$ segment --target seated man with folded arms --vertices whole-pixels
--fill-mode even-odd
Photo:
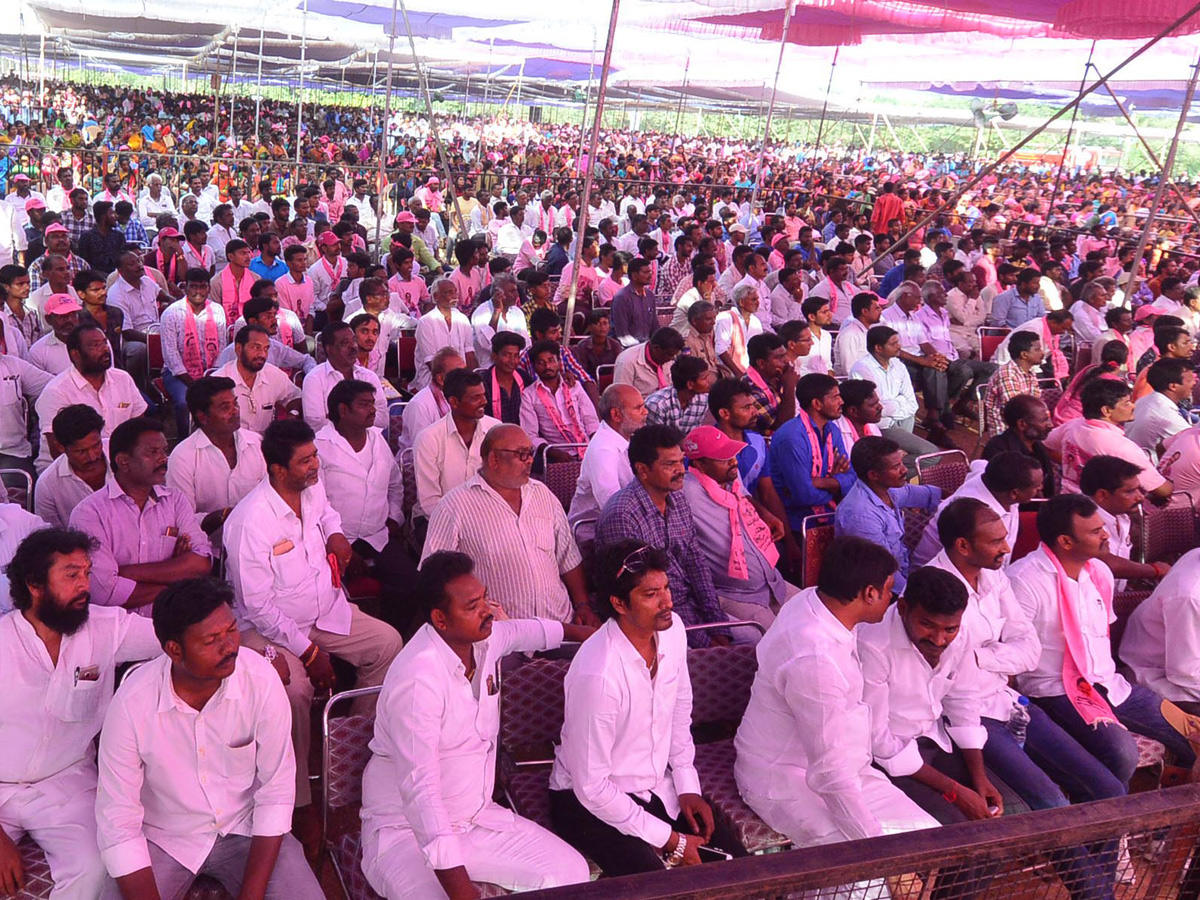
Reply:
[[[851,463],[857,479],[835,512],[835,532],[837,536],[858,536],[882,545],[890,552],[897,563],[894,585],[897,596],[903,594],[910,566],[910,554],[903,540],[905,531],[904,512],[905,508],[918,508],[933,511],[943,498],[943,490],[935,485],[909,485],[902,450],[898,444],[885,437],[868,436],[858,439],[851,452]]]
[[[477,371],[460,368],[446,373],[442,391],[449,406],[449,413],[419,433],[415,442],[414,461],[417,484],[417,501],[413,511],[414,516],[430,517],[441,498],[451,490],[471,478],[478,472],[481,461],[481,448],[487,432],[502,422],[486,414],[486,399],[483,377]]]
[[[259,649],[273,648],[288,664],[287,696],[291,707],[292,738],[296,751],[296,801],[300,830],[306,840],[316,837],[311,830],[316,822],[308,776],[312,700],[316,689],[329,690],[336,680],[329,655],[335,654],[356,667],[358,687],[378,686],[402,644],[396,630],[350,604],[341,586],[341,576],[353,554],[337,512],[326,496],[313,431],[301,420],[273,422],[262,439],[262,449],[268,476],[244,498],[225,521],[224,540],[229,576],[236,594],[235,608],[244,646]],[[358,704],[364,713],[374,706],[370,702]]]
[[[266,477],[266,466],[261,453],[261,436],[241,426],[240,413],[232,379],[216,376],[205,376],[192,381],[187,390],[188,407],[197,428],[177,444],[168,459],[167,484],[184,495],[201,518],[201,526],[209,536],[218,530],[237,503]]]
[[[269,361],[270,349],[269,333],[260,325],[247,325],[238,330],[234,343],[230,345],[234,350],[233,357],[214,372],[214,376],[227,378],[234,382],[233,391],[238,404],[241,422],[247,430],[261,435],[272,421],[285,411],[289,415],[298,415],[301,407],[301,392],[282,369]]]
[[[1141,487],[1140,478],[1142,467],[1121,458],[1112,456],[1095,456],[1084,465],[1080,478],[1081,493],[1094,501],[1108,535],[1107,550],[1099,557],[1116,579],[1116,592],[1124,591],[1127,579],[1159,579],[1172,569],[1169,563],[1161,561],[1142,563],[1132,559],[1132,525],[1130,513],[1145,501],[1146,495]]]
[[[500,667],[507,654],[557,648],[564,639],[583,641],[594,630],[541,618],[500,620],[469,555],[444,550],[427,557],[415,584],[422,625],[389,670],[379,698],[371,757],[363,776],[363,871],[372,888],[387,900],[421,900],[444,896],[452,900],[475,900],[479,895],[472,881],[496,884],[512,891],[535,890],[589,881],[587,861],[559,837],[494,802],[500,695]]]
[[[77,404],[63,408],[55,417],[52,430],[63,451],[39,477],[36,487],[34,512],[49,525],[58,528],[66,528],[72,512],[79,502],[105,485],[108,467],[101,435],[104,425],[103,417],[89,405]]]
[[[96,841],[96,776],[94,743],[112,696],[117,665],[155,657],[161,652],[149,621],[116,608],[92,607],[89,600],[90,538],[80,532],[55,529],[39,529],[21,540],[6,568],[15,612],[0,618],[0,676],[5,688],[0,704],[0,729],[5,737],[0,762],[0,891],[19,894],[27,884],[15,843],[27,834],[43,852],[49,862],[53,900],[95,900],[106,878]]]
[[[431,375],[430,382],[415,393],[403,411],[401,435],[397,445],[400,451],[413,447],[419,434],[427,427],[449,415],[450,409],[443,392],[444,381],[447,374],[456,369],[466,369],[466,363],[462,355],[453,347],[443,347],[435,353],[429,364]]]
[[[1017,688],[1045,710],[1047,714],[1127,787],[1137,765],[1139,754],[1130,730],[1163,743],[1180,766],[1191,767],[1196,757],[1188,741],[1165,720],[1160,709],[1162,698],[1147,686],[1132,685],[1118,672],[1112,654],[1109,627],[1113,621],[1113,574],[1101,560],[1108,547],[1108,534],[1094,501],[1080,494],[1063,494],[1042,504],[1036,519],[1041,546],[1008,568],[1015,596],[1040,637],[1042,648],[1036,667],[1017,675]]]
[[[872,712],[864,697],[864,679],[854,636],[856,625],[880,621],[889,607],[896,563],[886,549],[865,539],[837,538],[825,552],[817,585],[802,591],[781,609],[776,622],[756,648],[759,662],[748,707],[737,732],[735,774],[741,796],[762,820],[801,848],[936,827],[938,823],[890,782],[884,773],[873,765],[871,724]]]
[[[1053,427],[1050,411],[1042,399],[1031,395],[1016,395],[1005,404],[1001,413],[1005,430],[988,441],[980,458],[990,460],[1000,453],[1014,452],[1032,459],[1037,462],[1043,473],[1042,496],[1047,499],[1056,493],[1056,481],[1052,459],[1043,442]]]
[[[597,602],[605,623],[576,653],[565,680],[565,719],[550,778],[551,815],[557,831],[611,877],[701,863],[698,847],[711,842],[725,850],[738,846],[724,835],[717,836],[711,809],[703,799],[691,733],[692,691],[687,662],[688,645],[683,621],[673,613],[667,571],[671,563],[663,552],[636,539],[619,540],[600,551],[597,567]]]
[[[154,631],[166,654],[128,674],[113,700],[101,733],[96,811],[101,855],[111,877],[100,896],[105,900],[183,897],[200,874],[215,878],[233,896],[271,900],[321,900],[323,893],[296,840],[287,833],[294,796],[294,756],[288,737],[288,707],[278,674],[264,657],[240,646],[230,585],[214,578],[186,579],[167,588],[154,603]]]
[[[634,478],[628,455],[629,438],[646,423],[648,412],[641,394],[630,384],[611,384],[602,394],[599,410],[600,426],[591,439],[584,457],[568,513],[568,521],[574,527],[577,523],[588,519],[597,520],[609,498]],[[592,540],[595,532],[595,521],[579,528],[578,536],[581,541]]]
[[[70,527],[88,533],[97,543],[92,552],[91,593],[97,605],[121,606],[148,617],[151,603],[165,587],[181,579],[207,575],[211,569],[211,546],[192,505],[182,492],[165,486],[168,465],[167,442],[161,423],[144,415],[123,423],[114,430],[108,447],[112,476],[104,486],[80,502],[71,514]]]

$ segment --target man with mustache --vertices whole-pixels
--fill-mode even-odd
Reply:
[[[105,421],[96,410],[85,404],[74,404],[64,408],[56,415],[51,429],[63,451],[39,477],[35,494],[35,513],[48,524],[57,528],[66,528],[72,511],[79,502],[101,488],[107,479],[108,469],[105,446],[101,436]]]
[[[499,726],[499,669],[508,653],[554,649],[565,640],[584,641],[595,629],[540,618],[496,620],[497,607],[467,554],[441,550],[425,558],[413,594],[420,599],[423,624],[389,670],[379,699],[372,753],[363,780],[364,872],[373,889],[388,900],[447,896],[452,900],[472,900],[479,896],[471,881],[497,884],[513,891],[534,890],[588,881],[587,862],[565,842],[538,825],[499,806],[493,799]]]
[[[81,532],[42,528],[21,540],[6,569],[16,612],[0,617],[0,678],[5,687],[0,707],[0,731],[5,752],[0,755],[0,893],[11,895],[25,889],[25,876],[15,844],[27,835],[41,848],[50,866],[54,900],[92,900],[100,894],[105,872],[97,847],[95,810],[96,768],[93,741],[101,726],[112,695],[116,665],[154,657],[161,652],[149,621],[116,608],[91,608],[89,590],[91,538]]]
[[[151,603],[165,587],[179,580],[208,574],[211,567],[211,546],[192,505],[182,493],[165,486],[168,459],[166,438],[161,423],[148,417],[137,417],[121,424],[113,432],[108,446],[112,477],[105,486],[80,502],[71,513],[70,527],[85,532],[98,542],[92,556],[92,586],[94,602],[103,606],[121,606],[148,617]]]
[[[288,703],[272,663],[240,645],[237,622],[232,611],[233,591],[226,582],[209,577],[183,579],[164,590],[154,602],[153,627],[165,655],[130,673],[112,701],[100,741],[96,808],[100,853],[110,876],[99,895],[104,900],[183,897],[200,874],[214,878],[232,895],[248,900],[321,900],[323,894],[298,842],[287,834],[294,793],[295,762],[288,736]]]

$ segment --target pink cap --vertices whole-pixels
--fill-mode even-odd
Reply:
[[[1137,310],[1134,315],[1134,321],[1141,322],[1151,316],[1157,316],[1165,314],[1166,311],[1153,305],[1144,305]]]
[[[157,236],[160,241],[166,238],[179,238],[181,236],[178,230],[172,227],[168,226],[159,231]]]
[[[396,224],[402,224],[406,223],[411,224],[416,224],[417,220],[414,214],[408,211],[402,211],[395,217]]]
[[[681,445],[687,458],[691,460],[709,458],[707,459],[727,460],[735,457],[748,445],[732,439],[715,427],[706,425],[695,428],[687,435]]]
[[[48,235],[52,233],[69,233],[68,229],[63,225],[59,223],[53,223],[45,229],[44,235]]]
[[[18,173],[13,176],[13,182],[22,181],[30,181],[30,177],[24,173]]]
[[[428,179],[427,184],[433,185],[440,184],[440,180],[438,176],[434,175]]]
[[[36,209],[45,209],[46,205],[42,199],[36,197],[32,197],[27,200],[24,207],[27,212]]]
[[[58,294],[52,294],[45,302],[43,309],[45,313],[56,315],[64,315],[81,311],[82,307],[78,301],[68,293],[60,293]]]
[[[340,242],[338,236],[331,231],[326,231],[317,237],[316,242],[318,246],[337,246]]]

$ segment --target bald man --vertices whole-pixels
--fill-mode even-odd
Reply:
[[[599,410],[601,424],[589,442],[567,519],[573,527],[581,521],[592,520],[580,528],[577,536],[581,542],[594,538],[595,522],[608,499],[634,478],[628,457],[629,437],[646,422],[647,412],[641,392],[630,384],[612,384],[602,394]]]

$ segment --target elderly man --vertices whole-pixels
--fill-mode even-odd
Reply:
[[[534,452],[529,436],[516,426],[500,424],[488,431],[480,448],[481,466],[474,476],[445,495],[432,512],[423,552],[423,561],[439,550],[458,550],[475,560],[495,602],[512,618],[537,617],[595,625],[595,615],[589,605],[581,558],[560,502],[542,482],[530,480]]]
[[[1071,305],[1070,311],[1074,317],[1073,330],[1079,340],[1093,345],[1100,340],[1107,327],[1105,312],[1109,299],[1109,294],[1103,285],[1093,281],[1084,286],[1079,300]]]
[[[719,358],[726,369],[740,376],[748,373],[750,361],[748,348],[751,340],[765,331],[762,322],[756,314],[760,303],[758,295],[751,285],[742,283],[733,289],[733,307],[718,313],[714,327],[714,345]]]
[[[435,353],[429,364],[431,376],[429,383],[418,391],[404,409],[402,429],[398,445],[401,452],[414,446],[417,436],[428,427],[449,414],[449,406],[443,393],[444,379],[453,370],[466,368],[464,357],[453,347],[443,347]]]
[[[480,304],[470,318],[474,331],[474,344],[477,366],[483,368],[492,365],[492,341],[496,334],[506,332],[514,333],[523,338],[524,346],[530,342],[528,324],[521,308],[516,279],[510,273],[501,273],[493,279],[491,298]]]
[[[476,367],[473,330],[470,319],[457,309],[459,301],[458,287],[450,279],[442,278],[434,283],[430,292],[435,305],[431,310],[420,318],[416,330],[416,345],[415,356],[416,374],[412,382],[412,388],[422,389],[429,383],[431,375],[429,366],[436,352],[445,347],[453,347],[472,369]]]
[[[595,521],[612,495],[634,479],[628,456],[629,438],[647,421],[648,411],[640,393],[629,384],[613,384],[607,388],[601,398],[599,428],[592,437],[582,463],[568,515],[568,521],[573,527],[578,526],[577,534],[581,541],[591,540],[595,533]]]

